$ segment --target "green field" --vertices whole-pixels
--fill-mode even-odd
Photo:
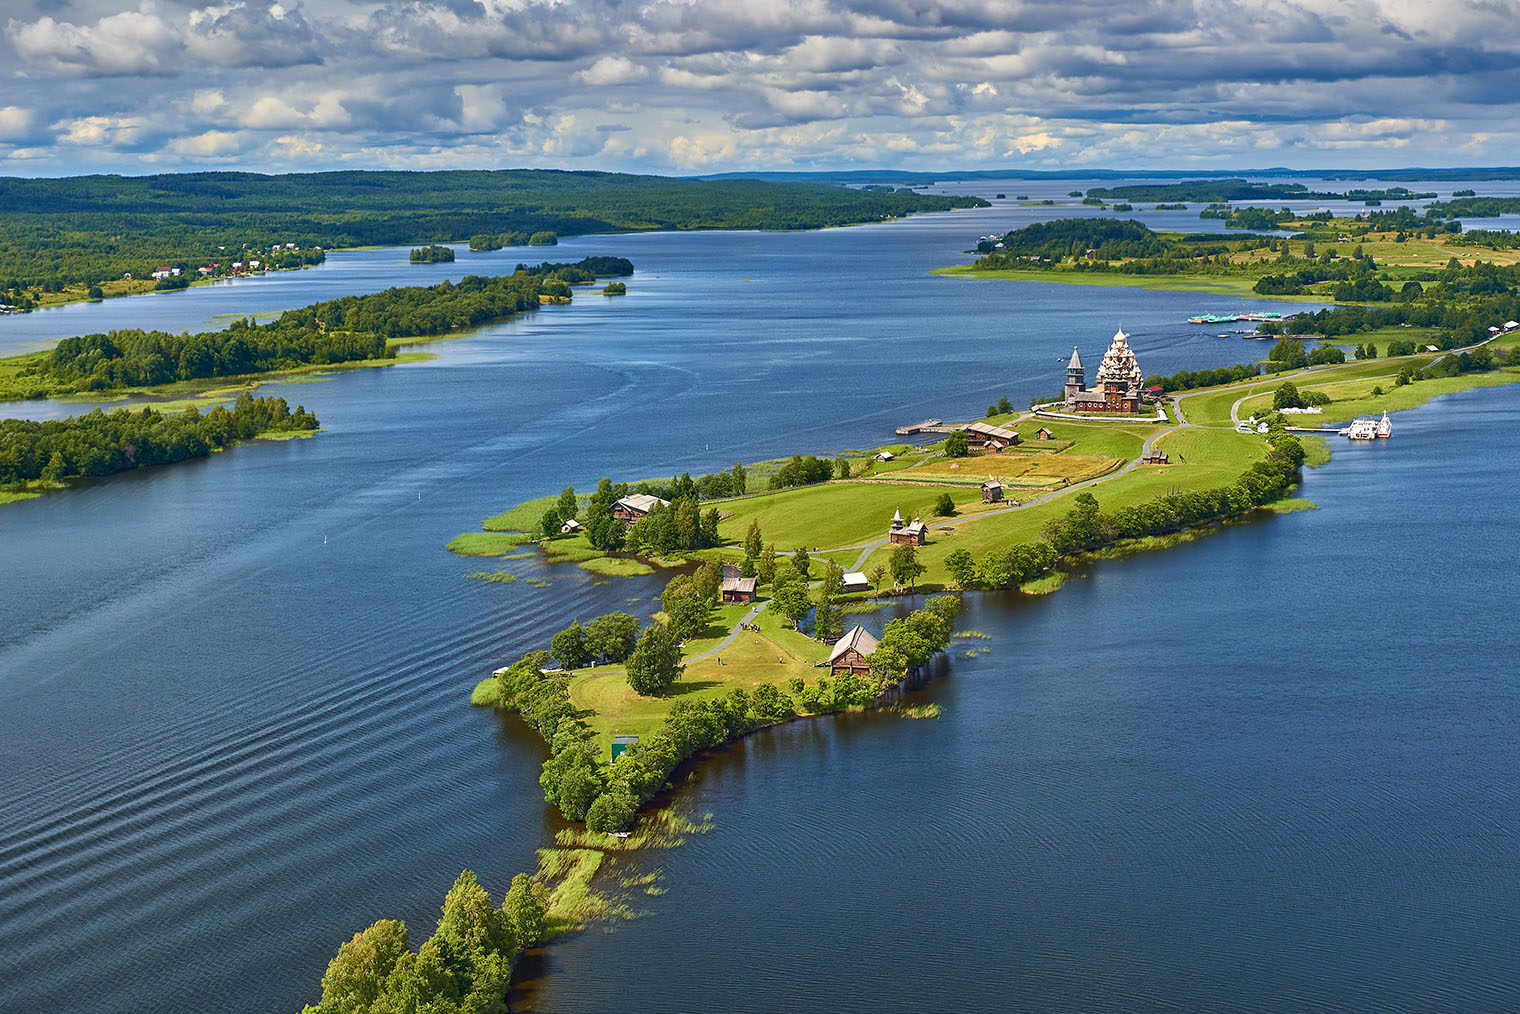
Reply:
[[[571,703],[590,712],[585,718],[596,734],[600,756],[607,756],[613,735],[646,735],[661,727],[673,701],[719,698],[739,686],[749,691],[763,683],[781,685],[798,674],[811,684],[820,672],[812,663],[827,657],[828,647],[790,628],[768,610],[758,616],[759,633],[744,631],[721,655],[688,664],[685,672],[664,697],[641,697],[629,687],[623,665],[600,666],[577,671],[570,681]],[[724,605],[715,610],[713,622],[703,636],[687,642],[685,654],[688,658],[714,648],[752,607],[747,605]]]

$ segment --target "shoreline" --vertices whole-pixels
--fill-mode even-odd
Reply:
[[[931,274],[971,281],[1032,281],[1064,284],[1135,288],[1164,291],[1189,291],[1207,295],[1243,298],[1262,301],[1342,305],[1328,295],[1265,295],[1254,291],[1255,277],[1196,275],[1144,275],[1113,272],[1093,272],[1052,269],[977,269],[972,265],[951,265],[929,270]]]

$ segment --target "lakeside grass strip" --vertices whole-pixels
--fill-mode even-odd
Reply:
[[[530,537],[521,533],[473,532],[457,536],[447,544],[446,549],[460,555],[483,557],[500,557],[512,552],[522,545],[530,541]]]

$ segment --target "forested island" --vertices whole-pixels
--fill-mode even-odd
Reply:
[[[489,250],[512,245],[554,245],[558,236],[660,229],[809,229],[880,221],[918,212],[987,205],[979,198],[866,192],[825,184],[763,182],[750,179],[708,181],[615,173],[538,170],[464,171],[432,172],[335,172],[277,175],[234,172],[40,179],[0,178],[0,293],[0,301],[20,309],[56,298],[85,298],[90,287],[107,294],[151,290],[158,267],[179,267],[183,277],[215,263],[220,274],[259,260],[259,271],[316,256],[317,251],[360,246],[434,244],[472,239],[471,249]]]
[[[318,419],[299,405],[293,413],[283,398],[254,398],[246,390],[239,395],[231,409],[218,405],[203,413],[193,406],[178,414],[165,414],[149,406],[138,410],[122,409],[107,413],[99,409],[85,415],[41,422],[13,419],[0,420],[0,503],[31,496],[42,490],[58,488],[68,479],[99,476],[202,457],[246,439],[308,434],[319,427]]]
[[[286,311],[268,324],[242,319],[220,330],[193,334],[126,330],[63,339],[50,351],[0,359],[0,401],[85,393],[94,394],[213,379],[250,378],[300,368],[395,360],[395,345],[406,339],[434,336],[487,323],[571,297],[570,286],[604,277],[630,275],[634,266],[625,258],[589,257],[578,262],[521,266],[514,274],[495,277],[471,276],[430,286],[397,287],[369,295],[345,297]]]
[[[433,244],[422,248],[415,248],[410,251],[409,259],[410,263],[451,263],[455,261],[455,253],[451,247],[437,244]]]

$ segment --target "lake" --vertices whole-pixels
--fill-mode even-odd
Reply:
[[[536,786],[545,746],[517,723],[466,706],[471,685],[575,617],[653,609],[659,578],[603,581],[573,567],[505,563],[549,587],[467,581],[481,563],[443,552],[445,541],[507,505],[573,484],[726,468],[734,461],[878,445],[905,421],[975,417],[1002,394],[1018,405],[1059,388],[1072,344],[1097,356],[1122,324],[1146,373],[1231,364],[1262,350],[1183,321],[1211,309],[1282,309],[1282,303],[1114,288],[971,282],[928,275],[987,235],[1053,214],[1000,201],[995,207],[810,234],[704,233],[579,237],[550,250],[468,254],[452,265],[408,265],[405,250],[336,252],[323,267],[151,297],[84,304],[0,320],[0,350],[112,327],[194,328],[355,292],[603,253],[635,261],[626,298],[593,294],[432,347],[436,360],[269,388],[317,413],[327,431],[312,440],[245,445],[203,461],[116,477],[0,510],[0,952],[0,1010],[289,1012],[312,1000],[336,944],[379,917],[405,917],[420,941],[460,868],[474,869],[497,894],[558,828]],[[665,871],[644,918],[556,943],[527,1002],[547,1011],[821,1008],[856,1010],[990,1007],[1031,1010],[1513,1009],[1517,703],[1504,610],[1515,589],[1508,497],[1517,462],[1493,449],[1492,432],[1515,425],[1520,393],[1505,388],[1454,396],[1396,417],[1394,440],[1347,447],[1303,486],[1322,509],[1240,526],[1175,549],[1101,564],[1049,597],[973,596],[961,626],[988,633],[989,654],[955,655],[920,698],[943,705],[937,722],[870,716],[790,724],[702,762],[676,804],[713,815],[713,831],[632,863]],[[1042,199],[1089,183],[977,183]],[[57,415],[59,408],[26,403],[4,414]]]

